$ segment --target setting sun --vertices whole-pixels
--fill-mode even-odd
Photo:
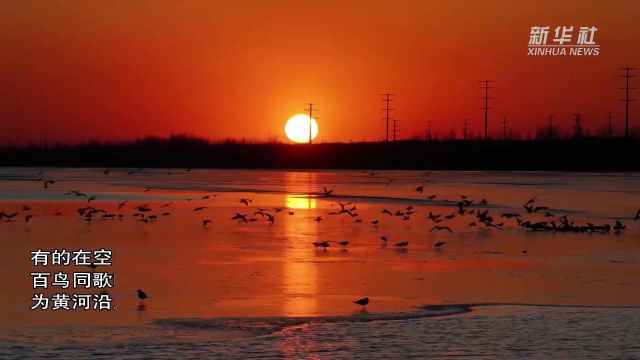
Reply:
[[[311,121],[311,136],[312,140],[316,138],[318,134],[318,125],[315,119],[312,119],[307,115],[303,114],[298,114],[291,117],[287,122],[285,126],[285,132],[288,138],[292,141],[298,143],[309,143],[309,125],[310,119]]]

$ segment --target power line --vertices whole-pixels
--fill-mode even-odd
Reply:
[[[630,72],[637,69],[632,67],[625,67],[620,69],[626,72],[625,74],[620,76],[625,78],[626,82],[625,88],[620,88],[625,91],[625,99],[620,101],[625,101],[625,138],[629,138],[629,102],[636,101],[629,98],[629,90],[633,90],[636,88],[629,88],[629,79],[635,77],[635,75],[631,75]]]
[[[389,120],[393,120],[390,116],[390,111],[395,110],[395,109],[390,108],[390,104],[393,100],[394,99],[390,98],[396,94],[390,93],[384,93],[380,95],[384,97],[383,98],[382,100],[385,104],[385,108],[381,109],[386,112],[385,113],[385,117],[382,119],[386,120],[386,142],[389,142]]]
[[[485,140],[488,139],[488,110],[490,109],[488,106],[488,100],[493,99],[495,99],[488,96],[488,90],[494,88],[489,86],[490,83],[495,83],[495,81],[491,80],[481,80],[478,82],[484,83],[484,86],[481,86],[481,89],[484,89],[485,92],[484,97],[484,107],[480,108],[484,110],[484,136]]]

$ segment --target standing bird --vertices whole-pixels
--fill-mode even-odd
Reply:
[[[140,301],[139,306],[141,307],[145,307],[144,300],[148,298],[148,296],[145,292],[140,289],[137,290],[137,295]]]
[[[361,305],[363,311],[366,310],[366,306],[369,302],[369,298],[368,297],[364,297],[366,298],[363,298],[352,302],[355,304]]]

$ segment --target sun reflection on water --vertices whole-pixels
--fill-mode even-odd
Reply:
[[[313,197],[305,195],[292,195],[288,194],[286,197],[286,207],[292,209],[315,209],[317,205],[316,204],[316,199]]]
[[[314,240],[317,232],[317,223],[303,218],[297,218],[293,221],[285,221],[285,230],[287,237],[287,246],[284,254],[285,258],[283,272],[284,276],[283,283],[284,300],[283,313],[288,316],[306,316],[316,314],[318,309],[317,296],[317,287],[318,271],[317,264],[313,262],[311,244]],[[314,197],[300,194],[305,192],[309,193],[313,191],[311,184],[315,183],[315,173],[296,173],[291,173],[286,177],[287,187],[291,191],[286,197],[285,203],[287,208],[309,210],[308,215],[313,217],[318,202]]]

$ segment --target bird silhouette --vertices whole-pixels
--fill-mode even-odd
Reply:
[[[353,301],[354,304],[361,305],[363,311],[366,310],[366,305],[370,304],[369,303],[369,299],[370,298],[366,297],[355,301]]]
[[[140,301],[139,306],[141,307],[145,307],[144,300],[148,298],[148,296],[145,292],[140,289],[137,290],[137,295]]]
[[[240,220],[246,223],[248,223],[247,214],[245,214],[235,213],[235,215],[230,219],[233,220]]]
[[[376,226],[379,224],[379,220],[375,219],[377,220],[371,221],[371,225],[372,223],[375,227]]]
[[[202,221],[204,229],[205,228],[207,228],[207,225],[213,222],[209,219],[206,219]]]
[[[447,226],[434,226],[430,229],[429,233],[430,232],[437,230],[444,230],[449,232],[452,233],[452,230]]]
[[[0,212],[0,219],[5,218],[8,220],[6,221],[12,221],[10,220],[14,218],[20,213],[16,212],[9,214],[2,212]]]
[[[252,199],[244,198],[243,198],[238,201],[246,205],[247,206],[253,201]]]
[[[265,214],[266,217],[267,215],[267,221],[273,224],[275,221],[275,216],[277,215]]]
[[[349,241],[341,241],[343,242],[339,242],[338,244],[344,247],[346,247],[349,243]]]
[[[447,242],[437,242],[434,244],[434,248],[437,249],[441,249],[446,243]]]
[[[324,196],[331,196],[331,195],[333,192],[333,190],[330,190],[325,187],[323,188],[324,194]]]
[[[408,246],[409,242],[407,241],[402,241],[404,242],[399,242],[393,245],[396,247],[403,248]]]

